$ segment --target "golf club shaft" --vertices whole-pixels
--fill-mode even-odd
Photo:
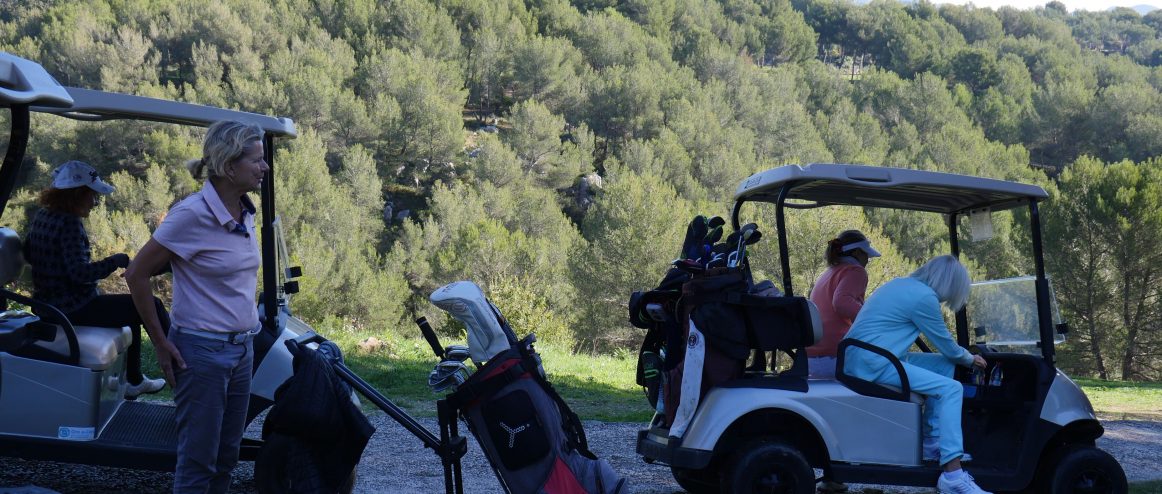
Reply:
[[[426,319],[427,318],[420,316],[415,322],[419,327],[425,339],[428,343],[437,357],[443,360],[445,352],[442,345],[441,345],[438,337]]]

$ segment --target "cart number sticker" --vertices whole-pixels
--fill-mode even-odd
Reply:
[[[75,440],[90,440],[94,439],[94,427],[58,427],[58,439]]]

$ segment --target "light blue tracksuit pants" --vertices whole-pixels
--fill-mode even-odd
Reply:
[[[902,365],[908,377],[910,390],[926,397],[923,413],[924,437],[933,436],[937,438],[940,451],[939,463],[943,465],[963,455],[963,437],[961,422],[963,386],[953,379],[955,364],[939,353],[907,353],[902,361]],[[851,365],[846,365],[845,370],[856,377],[877,383],[900,387],[901,383],[894,368],[886,363],[885,359],[865,351],[850,351]]]

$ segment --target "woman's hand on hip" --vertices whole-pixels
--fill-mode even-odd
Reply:
[[[174,367],[185,369],[186,365],[180,353],[174,345],[167,339],[161,342],[156,342],[154,346],[159,366],[162,370],[165,376],[166,382],[173,388],[176,384]]]

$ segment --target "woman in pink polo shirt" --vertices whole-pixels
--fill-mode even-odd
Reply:
[[[202,189],[176,204],[126,270],[125,278],[155,348],[159,364],[174,391],[178,433],[177,456],[173,493],[225,493],[230,485],[231,472],[238,460],[248,404],[253,363],[252,339],[260,327],[255,300],[260,255],[254,228],[254,207],[247,193],[258,189],[269,166],[264,160],[263,131],[256,125],[225,121],[211,125],[204,140],[203,158],[186,163],[195,179],[207,174]],[[167,338],[153,305],[149,275],[168,263],[173,267],[172,325]]]
[[[817,281],[810,295],[811,300],[819,310],[823,327],[823,335],[820,341],[807,349],[810,378],[834,378],[835,372],[837,345],[847,333],[864,303],[868,279],[865,268],[871,258],[880,256],[863,233],[857,230],[846,230],[828,242],[825,257],[829,267]]]

